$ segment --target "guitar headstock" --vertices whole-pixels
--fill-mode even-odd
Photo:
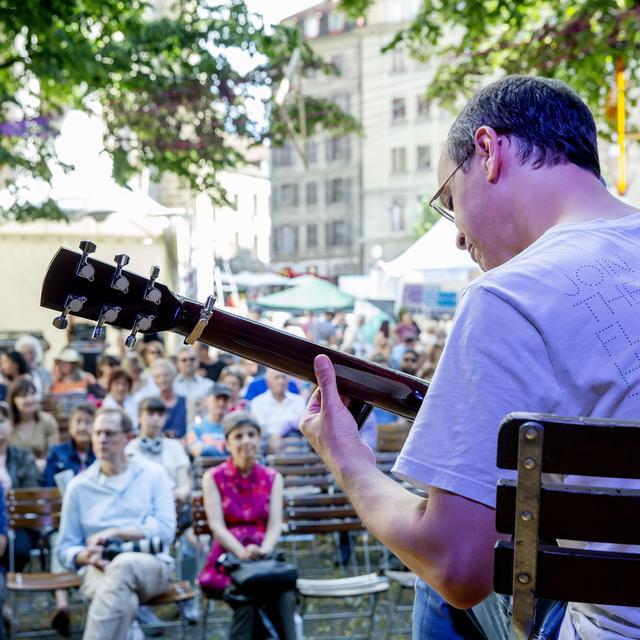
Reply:
[[[182,301],[166,286],[155,281],[161,271],[154,265],[148,278],[123,269],[129,262],[128,255],[116,254],[113,265],[90,257],[97,247],[92,242],[84,241],[80,243],[81,253],[64,248],[59,249],[50,264],[44,280],[40,302],[41,306],[59,311],[60,315],[54,319],[53,325],[61,329],[67,328],[69,314],[97,322],[93,335],[94,340],[104,337],[105,324],[131,331],[125,343],[129,348],[135,345],[137,333],[159,332],[176,328],[183,306]]]

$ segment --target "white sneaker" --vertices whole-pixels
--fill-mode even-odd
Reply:
[[[134,620],[127,634],[127,640],[145,640],[146,637],[141,628],[137,620]]]
[[[200,616],[198,601],[196,598],[179,603],[179,607],[182,615],[189,624],[197,624]]]

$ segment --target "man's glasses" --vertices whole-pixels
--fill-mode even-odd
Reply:
[[[453,210],[446,206],[440,199],[441,195],[448,184],[458,171],[471,156],[473,152],[471,152],[464,157],[464,159],[460,162],[446,179],[429,202],[429,206],[435,210],[439,214],[446,219],[453,222],[455,218]]]
[[[192,362],[196,360],[196,358],[194,357],[184,357],[179,359],[180,362]]]
[[[122,430],[102,430],[98,431],[93,431],[92,435],[99,439],[102,435],[107,439],[112,439],[117,436],[125,432]]]

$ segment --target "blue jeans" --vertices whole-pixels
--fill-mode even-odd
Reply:
[[[470,610],[462,611],[450,606],[439,594],[420,579],[416,583],[416,591],[413,615],[413,640],[510,640],[514,637],[511,616],[511,597],[494,593]],[[567,603],[541,599],[537,601],[534,636],[538,640],[556,640]]]

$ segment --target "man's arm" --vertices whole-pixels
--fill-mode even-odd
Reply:
[[[314,362],[319,387],[311,398],[301,425],[301,430],[328,466],[336,480],[346,493],[368,530],[453,605],[460,608],[469,608],[488,596],[492,589],[492,568],[493,546],[499,537],[495,530],[493,509],[458,495],[432,488],[428,501],[411,493],[376,468],[373,452],[359,437],[356,424],[337,391],[334,370],[328,357],[321,354]]]

